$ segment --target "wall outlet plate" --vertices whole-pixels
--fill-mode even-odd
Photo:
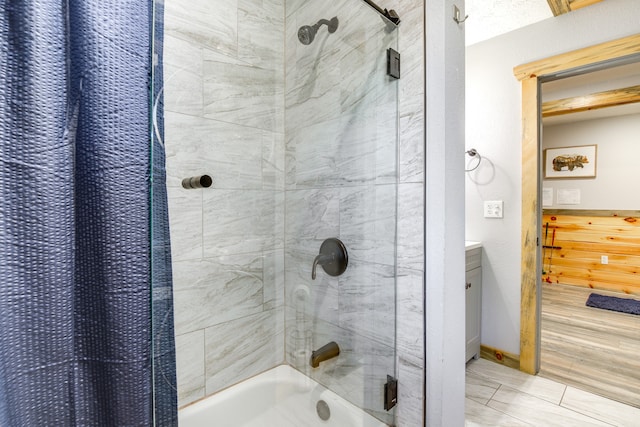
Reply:
[[[503,218],[503,201],[484,201],[484,218]]]

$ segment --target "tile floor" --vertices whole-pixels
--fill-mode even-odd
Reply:
[[[483,359],[469,361],[466,370],[466,426],[507,426],[511,427],[526,426],[558,426],[562,427],[613,426],[635,427],[640,425],[640,408],[633,407],[544,378],[529,375]]]

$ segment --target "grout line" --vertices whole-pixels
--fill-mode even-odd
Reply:
[[[564,390],[562,394],[561,398],[558,404],[558,406],[562,406],[563,401],[568,387],[569,386],[565,385]]]
[[[486,406],[488,406],[488,403],[494,398],[497,393],[501,388],[503,385],[504,384],[499,384],[498,386],[489,399],[485,405]]]

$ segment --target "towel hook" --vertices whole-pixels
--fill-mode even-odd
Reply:
[[[467,15],[463,18],[465,19],[460,19],[461,15],[460,9],[455,5],[454,6],[454,15],[453,19],[457,24],[461,24],[463,23],[468,19],[469,15]]]

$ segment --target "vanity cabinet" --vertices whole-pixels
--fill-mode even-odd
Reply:
[[[482,276],[481,262],[482,254],[482,247],[472,247],[466,250],[466,269],[465,280],[466,304],[465,308],[466,314],[466,356],[465,361],[469,361],[472,358],[478,359],[480,355],[481,331],[481,316]]]

